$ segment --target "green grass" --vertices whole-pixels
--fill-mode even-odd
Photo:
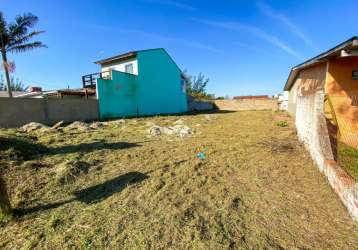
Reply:
[[[338,146],[338,160],[341,166],[357,181],[358,181],[358,149],[353,148],[348,146],[343,143],[339,143]]]
[[[0,249],[205,249],[354,249],[358,244],[357,229],[339,199],[329,186],[325,178],[319,171],[302,145],[297,140],[295,131],[289,127],[283,130],[274,123],[281,118],[269,111],[246,111],[206,115],[168,116],[128,119],[121,125],[110,123],[106,126],[92,130],[70,130],[65,128],[57,131],[21,133],[13,129],[0,129],[0,159],[12,204],[16,211],[15,219],[0,225]],[[195,130],[195,135],[185,138],[169,136],[149,137],[147,131],[152,125],[169,126],[179,119]],[[205,154],[205,160],[196,157],[200,152]]]
[[[0,214],[0,228],[2,223],[6,224],[7,223],[12,219],[12,215],[2,213],[1,211]]]

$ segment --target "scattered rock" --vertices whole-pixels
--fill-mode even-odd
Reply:
[[[185,125],[177,125],[169,127],[163,127],[155,125],[148,130],[148,132],[151,136],[170,135],[181,137],[185,137],[194,133],[194,131],[189,127]]]
[[[152,136],[158,136],[162,134],[162,127],[158,126],[154,125],[156,126],[152,126],[148,131],[148,133]]]
[[[22,132],[29,132],[39,130],[44,131],[48,131],[50,128],[47,126],[43,124],[35,122],[31,122],[27,124],[22,126],[19,130]]]
[[[175,125],[177,126],[173,126],[172,129],[174,130],[174,134],[179,135],[181,137],[183,137],[193,134],[194,132],[191,128],[185,125]]]
[[[76,129],[81,130],[86,130],[90,129],[89,125],[88,124],[81,121],[76,121],[72,123],[66,127],[67,129],[72,130]]]

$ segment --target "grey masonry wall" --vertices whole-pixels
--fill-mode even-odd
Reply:
[[[0,127],[18,127],[30,122],[38,122],[49,125],[53,124],[59,121],[63,121],[66,123],[81,120],[86,121],[99,119],[98,102],[97,100],[89,99],[59,99],[27,98],[0,98]]]
[[[335,162],[330,142],[328,130],[324,114],[324,90],[319,90],[308,95],[298,95],[297,98],[296,112],[295,110],[296,117],[295,122],[299,139],[304,143],[321,172],[325,174],[331,186],[341,199],[343,203],[347,208],[352,217],[356,221],[358,221],[358,183],[341,168],[337,162]]]

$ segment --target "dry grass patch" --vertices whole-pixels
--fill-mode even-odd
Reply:
[[[290,127],[278,127],[275,113],[267,111],[241,112],[129,119],[119,122],[110,122],[87,129],[62,129],[45,133],[38,131],[23,133],[13,130],[0,130],[1,140],[6,137],[7,146],[1,148],[0,159],[3,165],[13,205],[18,211],[18,219],[0,225],[0,248],[11,249],[23,248],[72,249],[118,248],[129,249],[337,249],[354,249],[358,244],[357,229],[345,209],[324,178],[314,165],[305,149],[298,142],[294,130]],[[154,125],[165,127],[174,126],[179,119],[187,126],[195,130],[194,134],[184,138],[164,134],[152,137],[147,130]],[[196,156],[199,152],[206,153],[204,161]],[[69,181],[58,181],[65,175]]]

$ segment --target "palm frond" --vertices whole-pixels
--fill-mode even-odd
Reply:
[[[9,52],[13,52],[17,53],[24,52],[37,48],[48,47],[41,42],[37,41],[34,42],[28,43],[26,44],[16,45],[8,48],[7,51]]]
[[[4,33],[5,33],[5,32],[7,28],[7,23],[4,17],[3,12],[0,11],[0,35]]]
[[[0,46],[5,46],[7,44],[8,40],[8,34],[7,23],[4,17],[3,12],[0,11]]]
[[[32,31],[32,32],[26,35],[21,37],[17,37],[11,38],[11,39],[8,43],[7,47],[9,48],[14,46],[21,45],[27,42],[32,38],[35,36],[45,32],[46,31]]]
[[[34,15],[31,13],[24,13],[26,14],[16,16],[15,21],[18,27],[19,26],[25,26],[29,28],[32,28],[38,21],[38,17]]]
[[[38,21],[38,17],[30,13],[25,13],[27,14],[19,15],[15,18],[15,22],[11,23],[8,25],[9,35],[11,37],[20,37],[24,35],[28,32],[28,29],[33,27]]]

